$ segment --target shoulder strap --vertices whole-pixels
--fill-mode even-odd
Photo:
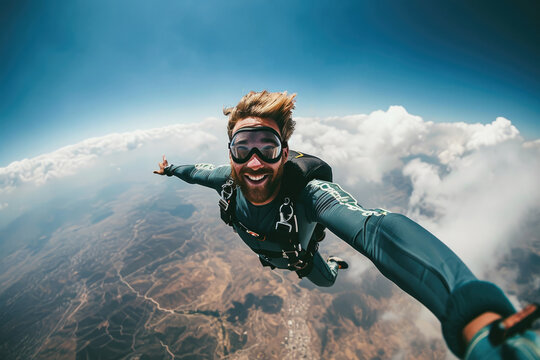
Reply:
[[[283,180],[283,187],[287,196],[290,196],[296,198],[307,184],[314,179],[318,179],[328,181],[332,181],[332,169],[328,164],[319,158],[308,154],[290,150],[289,153],[288,160],[285,164]]]
[[[228,178],[226,182],[222,186],[221,196],[219,200],[219,203],[221,218],[227,225],[232,226],[235,221],[235,214],[234,216],[236,205],[236,186],[232,178]]]
[[[306,185],[313,179],[317,179],[331,182],[333,179],[332,168],[323,160],[315,156],[292,150],[290,150],[287,163],[285,164],[283,189],[284,188],[284,195],[296,200]],[[314,230],[313,237],[310,243],[323,241],[325,235],[325,227],[321,224],[317,224]]]

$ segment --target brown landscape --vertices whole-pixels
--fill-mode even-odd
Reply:
[[[86,212],[75,221],[62,223],[42,241],[32,242],[2,260],[0,303],[0,357],[4,359],[363,359],[442,359],[451,358],[441,337],[438,323],[421,305],[380,275],[374,267],[352,262],[350,269],[342,273],[333,288],[319,288],[289,272],[262,268],[257,258],[219,218],[215,194],[182,188],[154,195],[150,189],[136,186],[107,201],[97,197],[86,203]],[[537,271],[539,248],[525,250],[517,248],[504,266],[512,267],[516,258],[526,259],[522,273]],[[350,247],[330,235],[321,245],[324,257],[334,252],[350,253],[353,260],[359,258]],[[532,298],[538,297],[538,290],[527,285],[535,279],[524,277],[514,290]],[[355,272],[355,266],[368,269]]]

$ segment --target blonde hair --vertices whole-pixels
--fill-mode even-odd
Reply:
[[[292,118],[292,111],[294,108],[296,94],[287,95],[287,92],[277,92],[271,93],[265,90],[261,92],[251,92],[245,95],[235,107],[225,108],[223,111],[224,115],[229,116],[227,129],[230,140],[232,137],[232,130],[238,121],[249,117],[264,118],[268,118],[274,120],[279,128],[282,137],[282,141],[287,142],[294,130],[295,126],[295,122]]]

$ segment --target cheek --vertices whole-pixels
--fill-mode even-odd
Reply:
[[[231,170],[237,173],[238,173],[239,169],[239,167],[231,158],[230,161]]]
[[[285,162],[279,162],[278,164],[280,165],[273,166],[273,171],[276,175],[277,174],[281,171],[283,167]]]

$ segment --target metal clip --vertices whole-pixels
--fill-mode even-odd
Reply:
[[[228,210],[229,206],[229,202],[222,198],[220,199],[219,200],[219,205],[222,210],[226,212]]]
[[[283,227],[287,228],[283,231],[290,232],[288,233],[292,232],[292,225],[286,222],[279,221],[278,223],[277,221],[275,228],[276,230],[280,230],[279,228]]]
[[[298,253],[298,252],[294,250],[290,251],[288,251],[282,250],[282,257],[284,258],[288,258],[292,257],[287,254],[291,253],[295,255],[293,256],[297,258],[299,254]]]
[[[291,265],[292,264],[288,264],[288,267],[293,268],[295,272],[296,271],[304,269],[308,264],[309,263],[302,261],[304,260],[298,260],[297,262]]]
[[[226,183],[222,185],[221,197],[225,200],[229,200],[233,193],[233,184],[234,184],[233,180],[229,179]]]
[[[293,218],[294,214],[294,210],[292,206],[291,200],[287,197],[284,199],[284,203],[280,206],[279,211],[280,219],[276,224],[275,228],[276,230],[281,226],[285,226],[288,230],[285,231],[292,232],[293,228],[289,221]],[[289,209],[289,213],[287,214],[283,211],[284,207],[288,207]]]

